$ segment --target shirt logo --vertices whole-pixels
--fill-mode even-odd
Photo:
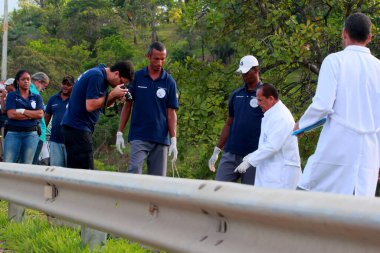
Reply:
[[[141,88],[145,88],[146,89],[148,87],[139,85],[136,87]]]
[[[36,109],[36,101],[32,100],[31,103],[31,107],[34,109]]]
[[[258,107],[257,99],[254,97],[250,100],[250,105],[253,109],[254,108]]]
[[[163,88],[159,88],[156,93],[157,97],[160,98],[164,98],[166,94],[166,92]]]

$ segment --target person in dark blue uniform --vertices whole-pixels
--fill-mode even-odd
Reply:
[[[50,158],[50,165],[54,166],[67,167],[67,159],[66,150],[65,146],[63,142],[63,137],[61,131],[61,122],[64,114],[68,105],[68,103],[73,87],[75,81],[73,76],[68,75],[64,77],[62,81],[62,87],[60,92],[50,97],[46,106],[44,117],[46,125],[48,126],[50,122],[52,117],[53,117],[52,121],[51,134],[49,142]]]
[[[241,183],[246,184],[254,185],[255,177],[255,167],[250,167],[245,174],[235,173],[234,170],[242,161],[243,157],[257,149],[260,135],[261,121],[263,117],[263,113],[257,102],[256,93],[257,88],[261,85],[259,78],[259,64],[256,58],[250,54],[242,58],[237,72],[241,73],[245,86],[235,90],[230,97],[228,108],[228,117],[218,142],[209,161],[209,169],[215,173],[215,164],[221,151],[224,147],[224,153],[222,156],[216,175],[216,181],[222,181],[235,182],[241,177]]]
[[[116,146],[121,154],[124,146],[123,132],[132,111],[131,121],[128,139],[131,146],[130,162],[128,172],[141,174],[144,161],[147,158],[148,174],[153,175],[166,176],[167,166],[167,156],[173,154],[172,165],[177,158],[176,133],[177,118],[176,111],[179,107],[178,102],[176,83],[172,77],[163,69],[163,65],[166,58],[166,49],[162,43],[158,42],[154,42],[148,49],[147,58],[149,61],[149,65],[135,73],[135,80],[128,87],[134,100],[125,103],[122,111],[117,135]]]
[[[117,100],[124,99],[128,90],[124,88],[124,83],[128,83],[133,80],[134,72],[132,62],[120,62],[110,67],[100,65],[85,72],[77,79],[71,94],[67,110],[66,110],[62,120],[62,131],[67,154],[67,167],[71,168],[94,169],[93,158],[92,133],[94,132],[95,126],[99,118],[101,110],[104,106],[112,105]],[[113,88],[111,92],[107,92],[109,85]]]
[[[133,64],[127,60],[126,62],[119,62],[109,68],[102,64],[87,71],[80,75],[74,85],[69,101],[68,106],[61,123],[64,143],[67,155],[67,167],[72,168],[87,169],[94,170],[93,149],[93,143],[92,136],[102,108],[112,105],[117,100],[123,100],[128,91],[123,85],[133,80],[134,74]],[[81,235],[82,241],[92,246],[104,244],[106,243],[107,234],[101,231],[82,225],[81,230]],[[113,88],[109,93],[108,90],[109,85]]]
[[[10,163],[15,163],[32,164],[39,140],[38,129],[38,124],[43,115],[43,102],[41,96],[30,91],[31,80],[31,76],[29,72],[25,70],[19,70],[15,77],[14,83],[17,88],[16,91],[8,93],[6,100],[6,110],[8,118],[6,125],[4,145],[4,161]],[[8,208],[8,216],[9,220],[20,221],[24,218],[25,208],[14,203],[10,202]]]

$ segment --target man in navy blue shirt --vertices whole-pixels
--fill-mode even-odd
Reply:
[[[124,100],[128,90],[124,88],[124,84],[133,80],[134,74],[133,64],[127,60],[126,62],[119,62],[109,68],[104,65],[100,65],[89,70],[79,76],[74,86],[69,100],[68,105],[62,120],[62,132],[67,155],[67,168],[94,169],[93,152],[93,145],[92,134],[100,115],[101,109],[111,105],[117,100]],[[81,227],[81,235],[82,241],[92,246],[106,243],[106,233],[84,226]],[[109,85],[113,88],[109,93],[108,90]]]
[[[55,166],[66,167],[67,164],[66,159],[66,150],[65,146],[63,142],[63,137],[61,131],[61,123],[62,119],[67,107],[68,103],[73,87],[75,81],[73,76],[68,75],[63,78],[62,83],[61,91],[50,98],[46,106],[44,117],[46,125],[48,126],[51,119],[53,117],[52,121],[51,134],[49,142],[50,156],[50,165]]]
[[[84,72],[77,80],[72,91],[69,101],[67,110],[66,110],[62,120],[62,131],[67,154],[67,167],[71,168],[94,169],[93,158],[92,134],[103,107],[112,105],[117,100],[123,99],[128,90],[123,87],[124,83],[128,83],[133,80],[134,72],[132,62],[126,62],[120,62],[110,67],[100,65]],[[108,86],[113,87],[112,91],[108,93]]]
[[[155,42],[150,45],[146,58],[149,60],[149,65],[135,73],[135,80],[127,87],[131,93],[133,100],[126,102],[122,110],[117,136],[116,146],[121,154],[121,147],[124,147],[123,131],[132,112],[128,139],[131,146],[130,162],[128,172],[141,174],[144,161],[147,158],[148,174],[153,175],[166,176],[168,148],[169,144],[169,155],[173,154],[172,165],[175,161],[178,153],[176,145],[176,131],[177,119],[176,110],[179,106],[178,103],[176,81],[163,69],[163,65],[166,58],[166,48],[161,42]],[[169,142],[169,135],[171,138]]]
[[[235,90],[230,97],[228,108],[229,114],[216,147],[209,161],[209,169],[215,173],[215,164],[222,149],[224,148],[224,153],[222,156],[216,175],[216,180],[221,181],[236,182],[240,177],[242,183],[253,185],[255,180],[255,168],[251,166],[245,174],[235,173],[234,171],[238,165],[242,162],[242,160],[247,154],[251,153],[257,149],[260,135],[261,121],[263,113],[257,102],[256,93],[257,88],[261,85],[259,78],[259,64],[256,58],[250,54],[242,58],[237,72],[241,73],[245,85]]]

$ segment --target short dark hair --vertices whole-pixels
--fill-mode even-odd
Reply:
[[[63,84],[69,83],[70,85],[74,85],[75,81],[74,77],[70,75],[68,75],[64,77],[62,81],[62,85]]]
[[[270,83],[265,83],[258,87],[258,91],[260,88],[262,91],[262,95],[267,98],[270,98],[268,97],[273,96],[277,101],[279,97],[279,96],[278,92],[274,85]]]
[[[166,49],[163,43],[156,41],[157,42],[153,42],[149,47],[148,50],[148,54],[151,55],[153,50],[154,49],[160,51],[158,52],[163,52],[165,49],[166,51]]]
[[[18,71],[15,76],[15,80],[14,80],[13,84],[16,89],[18,89],[18,85],[17,82],[21,77],[24,73],[28,73],[31,76],[30,72],[24,69],[22,69]]]
[[[358,12],[357,13],[351,14],[345,21],[344,28],[347,32],[350,38],[358,42],[362,42],[366,41],[368,37],[371,33],[371,21],[369,17],[362,13]]]
[[[133,65],[131,61],[121,61],[123,62],[119,62],[110,67],[110,71],[112,72],[119,71],[120,76],[124,78],[126,78],[131,81],[134,79],[134,69]]]

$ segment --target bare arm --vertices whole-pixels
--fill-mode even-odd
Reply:
[[[125,86],[122,84],[117,86],[109,93],[107,103],[107,107],[113,104],[117,99],[123,99],[128,90],[121,87]],[[100,108],[103,107],[103,106],[105,102],[105,96],[95,99],[86,99],[86,110],[89,112],[91,112]]]
[[[226,121],[225,125],[221,133],[217,146],[218,148],[223,149],[229,135],[229,130],[231,125],[233,121],[233,117],[228,117]]]
[[[123,132],[126,125],[129,119],[131,111],[133,101],[126,101],[126,102],[123,107],[121,112],[119,125],[118,130],[118,131]]]
[[[170,137],[176,137],[176,131],[177,121],[177,117],[176,110],[172,108],[168,108],[167,111],[167,120],[169,133]]]
[[[95,99],[86,99],[86,110],[89,112],[95,111],[96,110],[102,107],[103,107],[105,99],[104,95],[103,97],[102,97]]]
[[[47,113],[45,113],[44,116],[46,126],[48,126],[50,122],[51,118],[51,115]]]
[[[43,111],[42,109],[38,110],[25,110],[23,114],[19,113],[17,113],[15,109],[10,109],[12,110],[8,110],[7,113],[8,118],[15,120],[19,120],[36,119],[41,119],[43,116]]]

